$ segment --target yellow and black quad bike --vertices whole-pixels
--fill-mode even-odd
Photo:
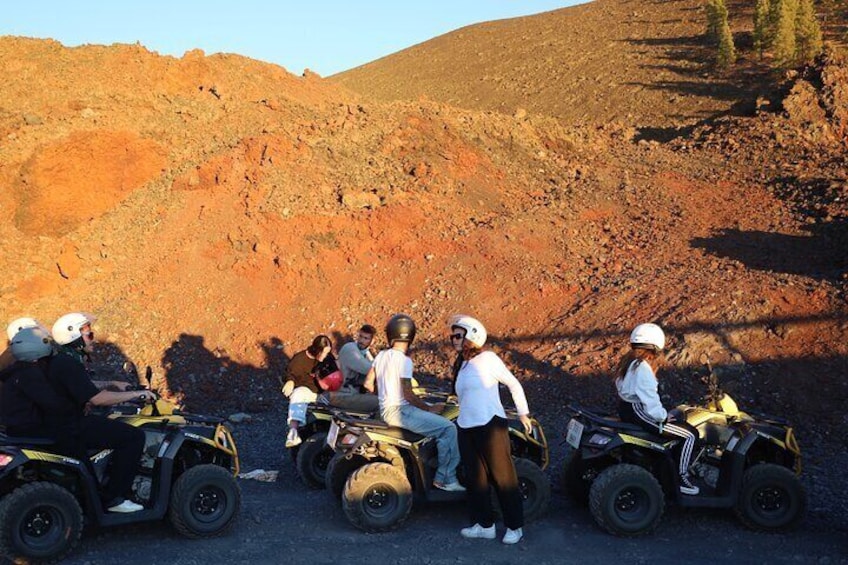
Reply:
[[[410,514],[414,498],[420,501],[466,501],[466,492],[445,492],[432,486],[438,462],[436,443],[433,439],[399,428],[389,426],[381,420],[359,419],[338,413],[333,422],[326,441],[336,452],[327,469],[327,487],[342,503],[345,514],[353,525],[368,532],[387,531],[400,525]],[[507,410],[512,451],[523,501],[525,519],[530,521],[543,516],[550,502],[550,484],[543,471],[549,461],[548,445],[541,425],[534,418],[532,433],[526,434],[515,410]],[[442,415],[455,422],[458,416],[458,407],[447,394],[431,392],[424,401],[448,402]],[[463,481],[461,466],[458,478]]]
[[[602,528],[615,535],[632,536],[650,532],[656,528],[663,513],[666,496],[686,508],[732,508],[739,519],[750,528],[763,531],[780,531],[794,526],[804,514],[807,499],[799,477],[801,470],[801,453],[791,425],[782,418],[742,413],[730,396],[720,390],[715,373],[707,359],[709,391],[704,405],[680,405],[677,415],[699,431],[689,479],[699,488],[699,495],[687,495],[680,492],[677,460],[680,440],[671,439],[647,432],[640,427],[580,406],[569,406],[572,417],[568,425],[566,440],[571,449],[567,452],[564,473],[564,490],[577,502],[589,505],[593,517]]]
[[[376,395],[364,394],[355,394],[351,395],[334,395],[334,405],[319,402],[311,403],[307,406],[306,421],[297,428],[302,441],[300,445],[288,449],[301,479],[310,489],[324,489],[326,484],[326,470],[335,452],[327,445],[326,440],[334,415],[341,412],[355,418],[368,419],[378,417],[378,401]],[[422,387],[413,379],[413,392],[419,396],[429,395],[429,389]]]
[[[105,479],[111,449],[92,453],[88,462],[51,452],[51,440],[0,436],[0,556],[30,562],[43,562],[61,559],[73,550],[80,538],[84,520],[97,526],[111,526],[159,520],[167,515],[178,533],[191,538],[203,538],[221,534],[232,525],[239,511],[241,494],[236,479],[239,464],[236,446],[232,436],[222,419],[179,412],[173,404],[158,398],[153,404],[129,409],[124,405],[109,416],[143,429],[147,438],[132,489],[132,501],[145,506],[144,510],[132,513],[110,513],[104,511],[97,489]]]

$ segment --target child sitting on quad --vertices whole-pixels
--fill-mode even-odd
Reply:
[[[665,344],[665,336],[663,331],[657,324],[645,323],[637,326],[632,332],[630,338],[631,351],[620,362],[615,382],[619,398],[619,413],[621,420],[639,425],[647,431],[669,437],[681,438],[683,442],[679,459],[680,491],[688,495],[698,495],[699,488],[690,482],[688,471],[697,433],[684,422],[679,422],[663,408],[657,391],[658,384],[655,372]]]

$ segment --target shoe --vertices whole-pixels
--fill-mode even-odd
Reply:
[[[699,494],[699,488],[691,483],[688,476],[680,476],[680,491],[684,494],[691,495],[695,495]]]
[[[108,508],[108,512],[125,513],[129,513],[141,511],[144,507],[129,500],[123,500],[120,504],[114,505]]]
[[[285,444],[285,448],[290,448],[295,447],[301,444],[302,442],[297,430],[292,428],[288,432]]]
[[[502,540],[503,544],[515,544],[519,542],[523,537],[523,532],[522,527],[514,530],[507,528],[506,532]]]
[[[449,483],[443,483],[434,481],[433,486],[444,491],[451,492],[463,492],[467,489],[457,481]]]
[[[487,528],[482,527],[479,523],[475,523],[473,526],[461,529],[461,533],[462,537],[470,539],[494,539],[496,535],[496,532],[494,524]]]

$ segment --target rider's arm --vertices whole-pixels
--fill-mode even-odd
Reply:
[[[121,392],[102,390],[88,400],[95,406],[109,406],[125,402],[136,400],[143,400],[151,398],[153,393],[150,391],[135,391]]]
[[[371,368],[372,362],[368,360],[363,356],[355,343],[349,342],[343,346],[339,352],[339,356],[338,360],[340,365],[344,366],[346,370],[362,374],[367,374]]]
[[[401,389],[405,400],[410,404],[422,410],[434,412],[440,411],[437,407],[431,406],[419,398],[413,391],[412,382],[412,378],[401,378]]]
[[[652,369],[643,361],[636,367],[634,376],[636,380],[635,392],[644,407],[647,414],[657,422],[664,422],[668,415],[666,410],[662,405],[657,388],[658,388],[657,381]]]
[[[95,386],[102,390],[111,387],[123,391],[127,389],[131,384],[124,381],[110,380],[108,381],[92,380]]]
[[[509,390],[518,414],[522,416],[529,414],[529,408],[523,388],[518,380],[495,353],[489,351],[490,355],[483,353],[487,356],[485,360],[488,366],[486,367],[497,380],[500,383],[506,386]]]
[[[375,384],[376,374],[375,370],[372,366],[368,371],[363,386],[367,391],[371,393],[375,393]]]

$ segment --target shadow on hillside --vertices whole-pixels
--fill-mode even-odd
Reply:
[[[719,112],[706,109],[699,112],[701,119],[697,124],[680,127],[644,127],[639,130],[636,140],[667,142],[679,137],[689,135],[697,127],[710,124],[716,119],[725,116],[746,116],[755,113],[757,97],[766,90],[772,79],[768,68],[754,60],[741,61],[728,73],[717,72],[712,65],[714,47],[709,44],[703,35],[662,38],[624,39],[629,44],[637,47],[665,48],[665,53],[662,58],[668,60],[667,64],[642,65],[657,79],[649,82],[632,82],[628,84],[651,90],[668,92],[670,96],[678,96],[714,99],[732,103],[728,110]],[[752,44],[750,32],[734,34],[734,40],[738,49],[750,52]],[[688,116],[677,115],[672,117],[682,119]],[[673,77],[668,78],[670,72]]]
[[[712,237],[696,238],[691,241],[692,246],[701,249],[714,256],[734,259],[743,263],[750,268],[762,271],[801,275],[821,280],[839,281],[848,268],[846,245],[848,241],[848,222],[842,220],[811,225],[804,228],[810,235],[792,235],[749,230],[727,229]]]

